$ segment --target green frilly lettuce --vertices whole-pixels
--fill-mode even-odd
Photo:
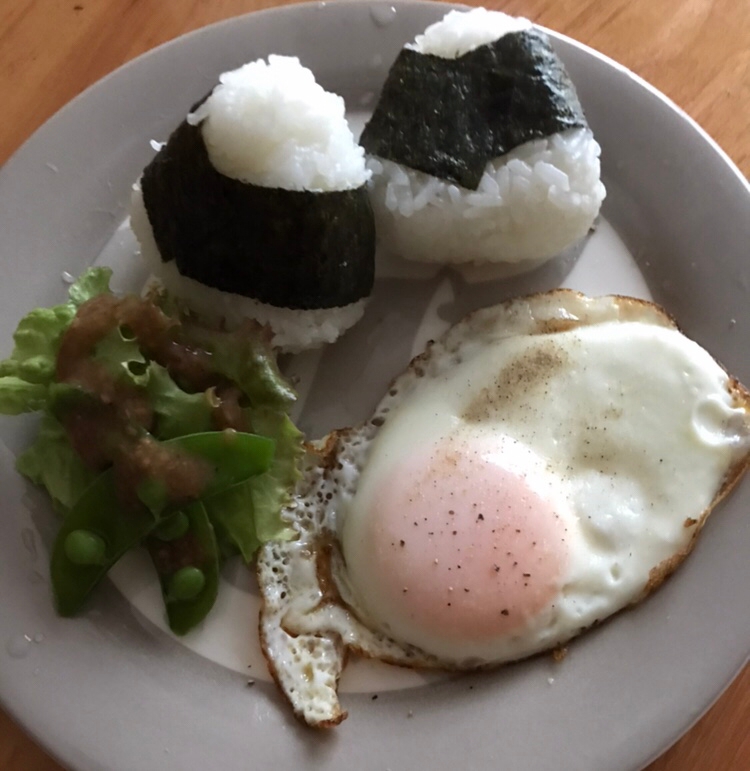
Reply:
[[[46,404],[49,387],[54,381],[57,352],[64,332],[72,321],[80,305],[99,294],[109,291],[110,268],[92,268],[70,287],[68,302],[49,308],[35,309],[22,318],[14,334],[14,350],[8,358],[0,362],[0,413],[14,415],[42,410]]]
[[[280,518],[280,508],[287,499],[297,477],[298,462],[302,452],[302,436],[286,414],[297,397],[278,371],[274,354],[260,332],[244,331],[228,333],[193,328],[189,332],[191,342],[210,350],[216,371],[236,384],[247,398],[245,413],[252,431],[276,440],[276,451],[270,470],[204,502],[225,553],[239,552],[248,562],[262,542],[292,535]],[[49,308],[34,309],[19,322],[11,355],[0,363],[0,413],[14,415],[27,412],[42,412],[36,439],[17,459],[17,469],[35,483],[46,488],[61,513],[71,508],[95,477],[75,453],[63,427],[54,414],[54,403],[64,388],[55,382],[56,357],[63,335],[83,303],[109,290],[110,269],[90,268],[70,287],[68,302]],[[110,371],[147,391],[155,416],[153,435],[160,440],[211,430],[212,406],[209,393],[189,393],[181,389],[162,365],[145,359],[136,341],[128,336],[127,331],[118,327],[98,344],[94,354]]]

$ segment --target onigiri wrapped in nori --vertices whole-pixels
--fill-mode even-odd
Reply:
[[[558,254],[585,236],[598,214],[606,190],[600,180],[600,150],[587,123],[572,82],[545,35],[526,20],[479,8],[466,12],[452,11],[404,48],[392,66],[375,109],[360,138],[373,174],[370,184],[379,242],[405,259],[455,263],[478,262],[509,263],[514,270],[528,269]]]
[[[271,56],[223,74],[211,94],[196,105],[143,172],[132,196],[131,223],[151,272],[170,294],[202,316],[233,328],[249,317],[272,327],[274,346],[290,352],[331,342],[360,318],[373,285],[375,237],[373,216],[365,185],[369,177],[362,148],[357,145],[346,121],[343,98],[325,91],[295,57]]]

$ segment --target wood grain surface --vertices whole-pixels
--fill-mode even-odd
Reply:
[[[746,176],[750,173],[750,6],[749,0],[508,0],[484,5],[531,19],[573,37],[609,55],[654,84],[696,119],[722,146]],[[163,42],[217,20],[284,3],[280,0],[1,0],[0,5],[0,100],[5,118],[0,123],[0,165],[41,124],[85,88],[129,60]],[[649,766],[647,771],[742,771],[750,768],[750,668],[746,668],[708,713],[680,741]],[[0,771],[57,771],[61,767],[21,731],[4,712],[0,711]]]

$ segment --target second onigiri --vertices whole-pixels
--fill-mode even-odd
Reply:
[[[370,155],[368,166],[374,174],[370,184],[379,242],[406,259],[431,262],[505,262],[522,271],[550,259],[585,236],[593,224],[606,193],[600,178],[600,149],[586,121],[573,84],[546,37],[528,21],[479,8],[468,12],[452,11],[404,48],[392,67],[378,103],[360,141]]]

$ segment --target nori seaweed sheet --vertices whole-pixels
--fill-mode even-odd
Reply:
[[[163,261],[175,260],[180,273],[217,289],[242,295],[280,307],[299,309],[327,308],[346,305],[370,295],[374,279],[375,226],[366,186],[351,190],[323,192],[294,191],[248,184],[222,175],[211,165],[200,127],[183,122],[171,135],[168,142],[144,170],[141,183],[145,208]]]
[[[391,68],[371,120],[365,127],[359,142],[368,153],[388,159],[473,190],[477,189],[487,162],[527,142],[576,127],[586,127],[587,123],[573,84],[545,34],[533,29],[511,33],[454,59],[448,59],[407,49],[402,50]]]

